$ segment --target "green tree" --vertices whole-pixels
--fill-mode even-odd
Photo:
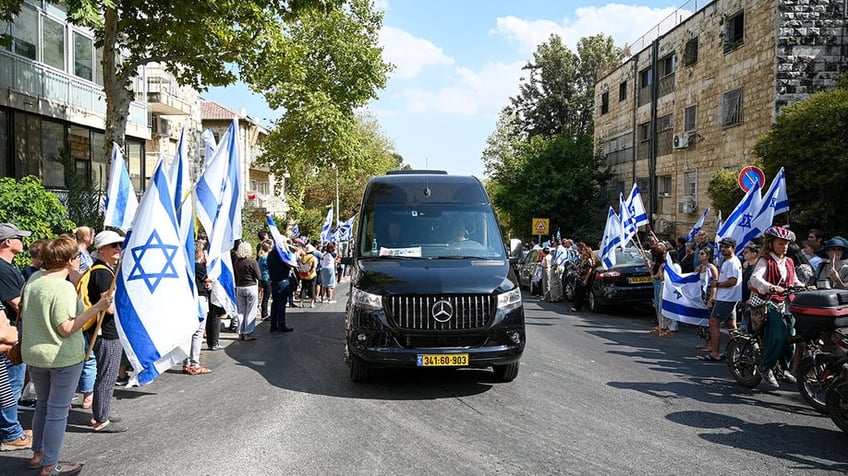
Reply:
[[[594,86],[598,73],[619,64],[626,50],[614,46],[613,38],[597,35],[579,39],[576,54],[563,44],[561,37],[553,33],[546,42],[539,45],[533,54],[533,58],[524,68],[528,73],[528,77],[519,87],[519,95],[511,99],[511,107],[517,116],[520,128],[530,136],[538,135],[551,136],[567,133],[578,135],[583,134],[593,134]]]
[[[722,169],[717,170],[711,179],[708,186],[708,195],[710,196],[712,212],[715,215],[720,210],[725,218],[729,215],[744,197],[744,193],[738,184],[738,176],[742,168],[741,166],[734,170]]]
[[[848,128],[848,89],[839,87],[832,90],[817,93],[805,100],[785,107],[765,135],[759,139],[754,148],[755,154],[760,157],[767,177],[773,177],[781,166],[785,168],[787,180],[787,193],[790,205],[789,222],[803,230],[814,227],[825,229],[829,232],[844,231],[848,212],[848,138],[845,132]]]
[[[32,176],[27,176],[18,181],[9,177],[0,178],[0,203],[4,203],[0,210],[0,223],[11,222],[21,229],[31,231],[32,235],[23,241],[27,244],[38,239],[52,239],[62,233],[71,231],[76,225],[67,218],[67,211],[55,194],[45,189],[39,180]],[[29,262],[29,252],[24,252],[15,257],[15,264],[21,267]]]

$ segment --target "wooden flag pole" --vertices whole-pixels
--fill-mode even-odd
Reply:
[[[93,335],[85,355],[84,357],[84,361],[88,360],[95,344],[105,316],[106,311],[102,311],[98,313],[96,325],[94,329]],[[108,290],[109,295],[114,295],[116,284],[117,276],[120,271],[122,262],[120,259],[116,266],[111,284]]]

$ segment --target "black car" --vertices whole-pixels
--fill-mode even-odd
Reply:
[[[646,303],[651,303],[654,293],[653,283],[643,255],[636,248],[616,249],[616,264],[607,270],[600,266],[595,269],[590,286],[586,294],[586,302],[591,312],[601,312],[604,308],[623,304]],[[600,264],[599,252],[595,251],[595,254]]]
[[[530,290],[532,294],[538,294],[538,290],[533,287],[540,287],[539,283],[533,283],[532,281],[539,258],[539,256],[542,252],[542,249],[533,249],[526,253],[521,259],[517,266],[518,270],[517,272],[519,283],[522,288]]]

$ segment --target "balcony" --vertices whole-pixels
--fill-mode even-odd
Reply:
[[[188,115],[191,113],[192,103],[180,97],[180,89],[176,83],[167,78],[154,76],[147,79],[147,96],[150,112],[159,115]]]
[[[82,79],[59,70],[31,60],[14,55],[8,51],[0,50],[0,89],[9,92],[0,96],[0,104],[55,118],[77,123],[101,129],[105,128],[106,103],[105,94],[101,86],[93,82]],[[134,101],[130,105],[127,129],[127,134],[146,138],[150,136],[147,127],[148,108],[146,103]]]

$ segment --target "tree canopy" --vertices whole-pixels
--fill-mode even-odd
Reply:
[[[799,225],[801,230],[815,227],[824,229],[828,234],[845,233],[848,210],[848,137],[848,89],[842,86],[835,89],[814,94],[805,100],[785,107],[769,130],[755,145],[754,152],[762,159],[764,171],[767,177],[774,176],[780,167],[785,167],[787,180],[787,192],[790,204],[789,221],[793,228]]]

